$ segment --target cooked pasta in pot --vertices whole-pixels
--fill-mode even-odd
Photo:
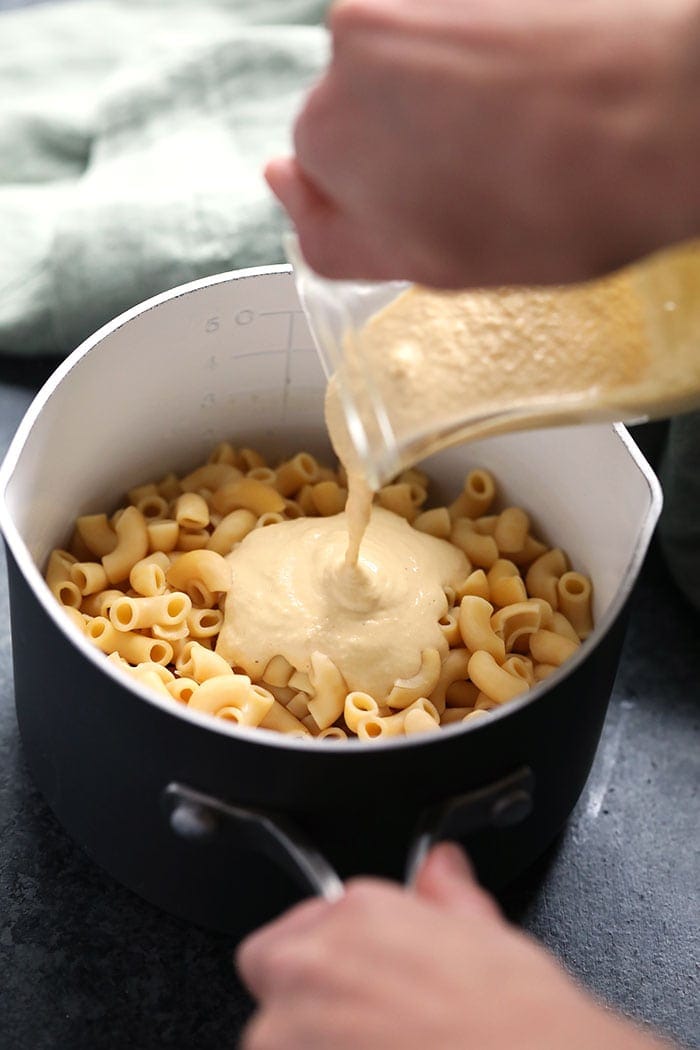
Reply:
[[[367,741],[428,732],[488,714],[526,692],[572,656],[592,628],[592,581],[570,567],[566,553],[533,535],[529,513],[521,507],[497,507],[497,481],[487,469],[472,469],[455,499],[447,506],[428,507],[429,478],[417,468],[406,472],[376,494],[356,565],[344,560],[346,478],[303,451],[272,467],[258,451],[222,444],[216,447],[208,462],[180,478],[173,474],[130,490],[127,503],[110,516],[102,513],[78,517],[68,550],[53,550],[46,571],[47,584],[70,618],[109,659],[148,688],[192,709],[245,726],[327,740],[354,738]]]

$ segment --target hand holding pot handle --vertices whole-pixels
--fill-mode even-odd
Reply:
[[[331,904],[317,899],[304,902],[244,941],[236,955],[239,972],[260,1005],[243,1034],[239,1050],[298,1050],[332,1046],[334,1050],[391,1050],[422,1050],[426,1047],[477,1047],[481,1050],[510,1050],[513,1046],[543,1050],[599,1050],[659,1050],[663,1044],[607,1011],[586,994],[540,946],[505,922],[492,898],[480,888],[461,849],[445,842],[432,850],[418,873],[414,892],[408,893],[394,883],[376,879],[350,880],[345,897]]]

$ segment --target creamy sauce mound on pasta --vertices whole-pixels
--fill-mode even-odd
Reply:
[[[451,543],[416,531],[402,517],[373,506],[356,565],[347,565],[348,527],[346,513],[327,518],[301,518],[251,531],[228,557],[234,575],[216,652],[256,680],[274,657],[282,654],[294,668],[309,673],[312,652],[327,654],[340,672],[349,690],[360,690],[379,698],[387,696],[397,678],[409,677],[418,671],[423,650],[433,648],[444,656],[449,648],[438,623],[449,607],[444,588],[455,588],[468,572],[466,556]]]

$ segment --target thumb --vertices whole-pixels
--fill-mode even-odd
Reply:
[[[301,168],[294,157],[279,157],[271,160],[265,165],[264,176],[270,188],[288,213],[295,226],[304,226],[314,220],[319,222],[330,219],[333,209],[331,201],[322,194]]]
[[[302,253],[308,264],[318,273],[330,278],[384,280],[396,277],[394,259],[396,252],[388,253],[383,237],[376,232],[366,230],[364,224],[348,216],[340,205],[324,193],[304,171],[295,158],[277,158],[268,162],[263,173],[270,188],[285,209],[296,229]]]
[[[500,918],[500,912],[494,899],[477,883],[472,866],[464,852],[456,843],[445,842],[433,847],[419,870],[415,884],[415,890],[420,897],[445,907],[474,915],[495,919]]]

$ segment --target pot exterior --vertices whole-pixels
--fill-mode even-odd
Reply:
[[[296,823],[344,877],[366,872],[401,879],[409,846],[423,809],[452,795],[483,787],[525,765],[534,772],[534,810],[520,825],[479,832],[466,843],[482,880],[489,888],[501,887],[531,863],[552,841],[582,792],[597,746],[621,648],[624,614],[619,616],[594,650],[558,685],[504,717],[461,733],[441,733],[403,747],[334,751],[332,743],[312,749],[273,747],[247,736],[224,735],[179,718],[122,687],[85,658],[49,617],[8,551],[17,715],[25,752],[33,776],[61,823],[86,852],[112,876],[155,904],[184,918],[240,937],[301,897],[300,889],[267,858],[245,850],[225,829],[205,844],[189,843],[172,832],[162,804],[163,791],[173,780],[231,803],[283,813]]]

